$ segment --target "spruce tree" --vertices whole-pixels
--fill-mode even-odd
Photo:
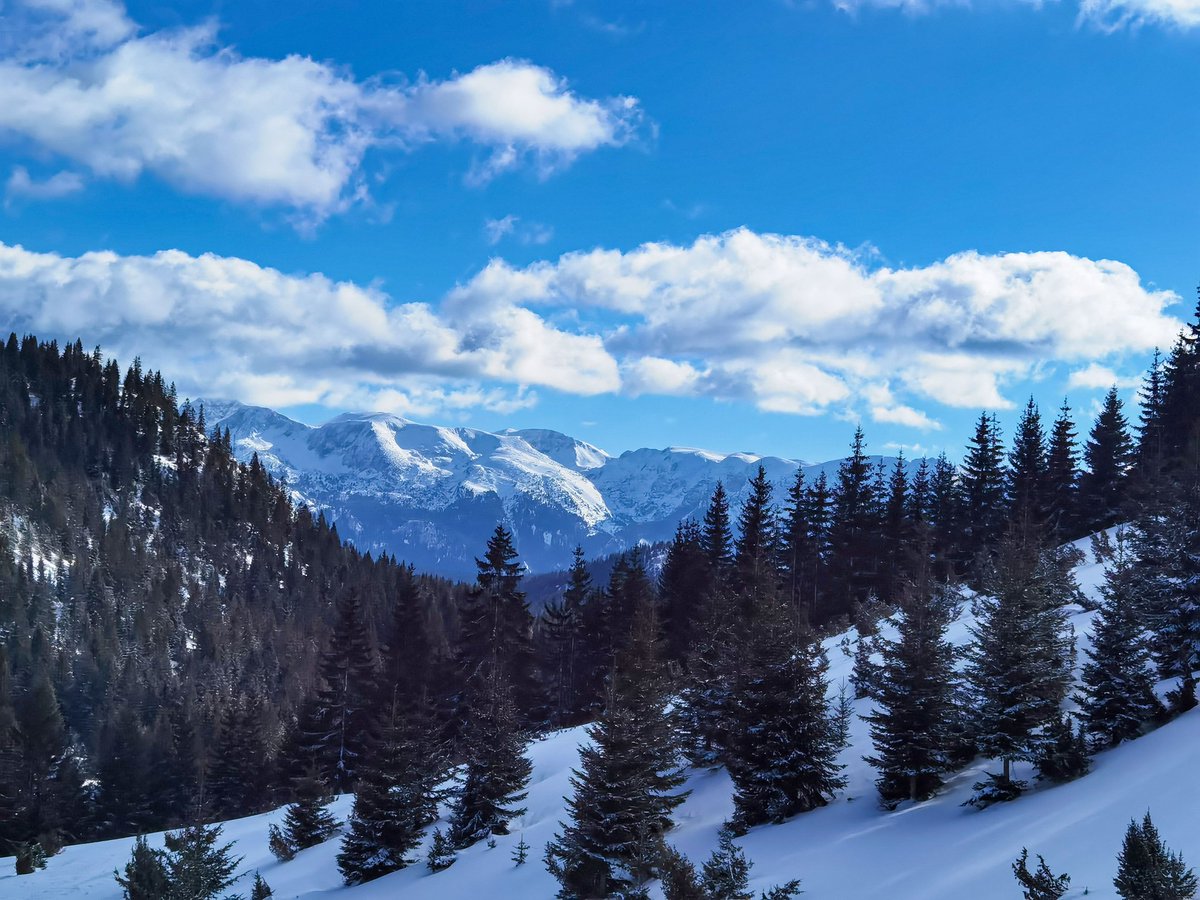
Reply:
[[[548,669],[547,674],[551,724],[560,726],[570,724],[579,712],[578,694],[583,633],[583,610],[591,590],[591,579],[581,546],[576,546],[568,575],[569,581],[561,599],[549,602],[541,615],[541,624],[547,646]]]
[[[876,753],[867,760],[880,771],[876,783],[883,805],[892,807],[901,799],[918,800],[929,796],[943,784],[942,776],[951,766],[952,727],[957,712],[953,697],[955,652],[946,638],[946,630],[955,612],[957,598],[950,587],[935,582],[928,561],[918,562],[918,571],[906,589],[897,622],[897,640],[880,639],[883,663],[876,695],[877,709],[865,718],[869,722]]]
[[[293,788],[296,801],[287,807],[279,838],[288,851],[282,858],[291,859],[298,851],[321,844],[333,836],[340,824],[326,808],[330,799],[328,791],[322,784],[314,770],[310,769],[295,780]]]
[[[996,545],[1001,538],[1008,515],[1006,500],[1006,473],[1001,432],[995,416],[983,412],[978,421],[960,470],[962,546],[968,562]]]
[[[828,607],[820,610],[816,621],[823,621],[829,616],[848,613],[856,601],[861,601],[876,588],[879,559],[882,550],[876,513],[878,506],[873,468],[865,451],[865,439],[861,426],[855,431],[850,454],[840,464],[834,495],[833,519],[830,534],[830,594]]]
[[[681,755],[669,706],[668,688],[656,654],[657,625],[652,606],[645,604],[635,613],[630,641],[614,667],[605,711],[589,730],[590,744],[580,749],[580,766],[570,779],[575,792],[568,802],[569,820],[546,849],[547,869],[560,881],[559,897],[568,900],[613,896],[639,887],[659,874],[658,866],[666,847],[662,837],[671,826],[670,812],[683,801]]]
[[[731,529],[728,496],[723,484],[718,482],[715,488],[704,517],[701,536],[702,546],[707,562],[710,584],[710,590],[725,590],[731,582],[734,562],[733,549],[733,537]]]
[[[275,895],[266,880],[262,878],[260,873],[256,871],[252,886],[249,900],[267,900]]]
[[[1156,471],[1160,468],[1166,451],[1166,443],[1164,439],[1166,388],[1162,361],[1159,349],[1155,348],[1151,364],[1144,378],[1139,395],[1140,408],[1137,432],[1137,464],[1140,472]]]
[[[1198,891],[1197,878],[1191,869],[1186,866],[1181,855],[1170,851],[1161,838],[1147,811],[1141,824],[1131,820],[1118,859],[1118,872],[1114,882],[1118,895],[1126,900],[1192,900]]]
[[[709,583],[701,529],[694,520],[684,519],[678,526],[664,558],[658,586],[660,603],[664,658],[672,662],[684,664],[694,644],[703,601]]]
[[[479,686],[489,684],[497,670],[511,689],[518,718],[523,723],[534,721],[544,713],[544,699],[540,694],[536,679],[534,651],[532,642],[534,620],[521,584],[524,568],[518,557],[511,533],[502,525],[498,525],[487,542],[484,555],[476,560],[476,583],[462,613],[463,625],[459,641],[458,660],[461,676],[466,686],[463,700],[469,700]]]
[[[1108,391],[1084,449],[1085,470],[1080,481],[1080,508],[1086,512],[1085,524],[1092,530],[1106,528],[1119,520],[1126,495],[1129,469],[1133,461],[1134,446],[1116,387]]]
[[[1058,539],[1073,536],[1078,514],[1077,500],[1079,479],[1077,438],[1070,408],[1065,399],[1052,427],[1048,445],[1043,512],[1047,526]]]
[[[1003,761],[1000,789],[1007,791],[1012,787],[1011,766],[1015,760],[1034,760],[1039,752],[1045,726],[1056,720],[1070,682],[1074,646],[1060,605],[1072,598],[1066,593],[1060,563],[1045,551],[1035,534],[1026,528],[1010,531],[1001,543],[986,586],[988,592],[978,598],[966,673],[973,692],[976,738],[981,753]]]
[[[765,468],[760,465],[750,484],[750,492],[739,511],[738,522],[738,536],[735,542],[734,577],[742,614],[751,617],[763,603],[774,598],[778,588],[779,578],[775,513],[772,507],[772,486],[767,479]]]
[[[165,843],[168,854],[167,867],[171,900],[216,900],[239,879],[234,874],[242,859],[231,856],[232,843],[219,844],[222,829],[220,825],[208,826],[196,824],[165,834]]]
[[[114,871],[114,878],[122,888],[124,900],[162,900],[170,896],[170,883],[168,877],[164,852],[150,847],[144,836],[138,835],[135,840],[130,859],[126,864],[122,872]]]
[[[1048,459],[1046,441],[1038,407],[1031,395],[1019,421],[1008,460],[1008,503],[1011,516],[1028,518],[1034,521],[1040,521],[1045,505],[1045,493],[1048,477]]]
[[[1087,659],[1082,668],[1081,714],[1087,732],[1097,747],[1111,747],[1137,736],[1161,708],[1153,690],[1155,681],[1150,666],[1150,652],[1145,625],[1139,611],[1139,584],[1131,552],[1123,532],[1118,534],[1115,553],[1109,562],[1101,590],[1103,599],[1093,625],[1092,647],[1084,651]]]
[[[509,822],[524,813],[524,808],[517,805],[526,798],[526,788],[531,772],[531,764],[525,753],[525,736],[514,704],[512,687],[500,667],[493,667],[486,680],[474,688],[463,727],[462,752],[465,764],[461,787],[454,806],[450,836],[455,846],[466,847],[490,836],[507,834]]]
[[[347,832],[337,858],[338,866],[347,884],[366,882],[410,865],[415,860],[410,856],[420,843],[423,829],[436,818],[435,790],[442,771],[430,722],[404,715],[396,698],[388,722],[361,775]]]
[[[828,662],[814,635],[799,628],[795,612],[776,599],[758,616],[746,647],[746,677],[729,727],[728,769],[735,788],[733,824],[740,830],[765,822],[780,822],[798,813],[825,805],[844,783],[838,762],[837,728],[826,695]]]

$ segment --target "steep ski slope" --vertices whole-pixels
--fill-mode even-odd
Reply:
[[[420,424],[389,414],[346,414],[316,428],[298,423],[270,409],[208,399],[203,401],[208,425],[229,428],[235,453],[246,462],[255,453],[272,473],[285,479],[298,498],[324,510],[338,525],[340,533],[366,550],[390,552],[420,568],[456,577],[474,574],[473,561],[494,525],[503,521],[514,533],[523,561],[535,572],[565,568],[577,543],[591,556],[611,554],[642,542],[668,541],[681,518],[701,515],[718,480],[724,482],[734,505],[748,492],[748,482],[761,463],[781,491],[794,477],[801,461],[739,453],[724,455],[684,448],[634,450],[615,458],[585,441],[547,429],[504,430],[495,434],[474,429]],[[837,462],[810,469],[836,470]]]
[[[780,825],[756,828],[740,841],[755,864],[752,872],[756,889],[799,876],[808,897],[842,900],[1006,900],[1020,895],[1008,867],[1023,846],[1046,857],[1053,870],[1072,874],[1070,897],[1114,898],[1115,859],[1127,821],[1150,809],[1165,839],[1193,864],[1200,863],[1200,832],[1195,825],[1200,796],[1195,747],[1200,746],[1200,710],[1195,710],[1143,738],[1097,756],[1092,774],[1064,786],[1038,787],[1017,801],[980,811],[962,806],[972,783],[991,767],[983,760],[957,775],[942,796],[888,813],[876,807],[872,770],[860,758],[870,749],[866,724],[856,718],[845,755],[849,786],[830,806]],[[278,864],[267,852],[267,825],[281,819],[280,811],[227,823],[225,837],[236,841],[244,871],[260,870],[280,898],[343,897],[347,900],[432,899],[448,900],[552,898],[557,887],[540,862],[541,851],[558,829],[583,728],[558,733],[530,747],[535,766],[525,817],[492,850],[481,844],[464,852],[452,868],[432,876],[421,863],[371,884],[349,889],[341,886],[335,863],[337,840],[303,852],[293,862]],[[113,900],[121,897],[111,873],[128,858],[130,839],[67,848],[44,872],[22,878],[12,877],[12,860],[0,860],[0,896],[14,900],[86,897]],[[731,813],[730,784],[724,771],[692,773],[689,800],[678,811],[670,841],[699,863],[715,847],[719,825]],[[850,674],[851,662],[835,638],[827,642],[834,685]],[[1093,614],[1075,607],[1070,618],[1080,637],[1081,656]],[[1100,567],[1091,561],[1076,573],[1087,594],[1094,593]],[[952,626],[952,640],[966,642],[972,617],[966,609]],[[532,847],[526,865],[515,867],[510,854],[522,836]],[[343,819],[350,809],[349,797],[339,798],[334,809]]]

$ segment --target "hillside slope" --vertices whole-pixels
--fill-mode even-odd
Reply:
[[[1020,894],[1008,868],[1023,846],[1046,857],[1052,868],[1072,874],[1070,897],[1112,898],[1116,856],[1127,821],[1150,808],[1165,839],[1194,863],[1200,860],[1200,833],[1195,828],[1195,811],[1200,802],[1200,781],[1195,772],[1195,749],[1200,743],[1200,710],[1193,711],[1145,737],[1098,756],[1091,774],[1067,785],[1036,788],[1018,801],[979,811],[961,805],[989,763],[983,759],[956,775],[943,795],[887,813],[876,806],[872,769],[861,760],[870,743],[865,723],[855,718],[851,746],[843,756],[850,784],[829,807],[797,817],[784,825],[754,828],[741,842],[755,865],[752,874],[756,889],[798,876],[808,897],[865,900],[1008,900]],[[302,852],[294,861],[280,865],[267,852],[267,826],[282,819],[280,811],[226,823],[225,838],[235,840],[245,871],[260,870],[280,898],[343,897],[347,900],[515,898],[552,898],[557,887],[540,862],[541,850],[558,828],[584,728],[556,733],[530,747],[534,768],[527,813],[493,850],[479,844],[464,852],[452,868],[432,876],[421,863],[370,884],[350,889],[342,887],[335,863],[338,840]],[[21,900],[86,897],[107,900],[121,897],[111,872],[128,858],[130,839],[67,848],[44,872],[21,878],[10,875],[13,861],[0,859],[0,896]],[[693,793],[677,813],[671,841],[694,860],[701,862],[716,845],[719,825],[732,811],[730,782],[723,771],[692,773],[688,786]],[[852,660],[840,649],[841,636],[827,640],[833,685],[849,675]],[[1082,657],[1093,613],[1074,606],[1069,617],[1078,634]],[[1094,596],[1101,568],[1090,560],[1076,571],[1085,593]],[[953,642],[965,643],[973,618],[967,606],[950,629]],[[510,859],[513,848],[522,837],[532,846],[528,864],[517,868]],[[350,797],[341,797],[333,808],[342,819],[350,812]],[[860,701],[855,712],[866,713],[868,703]]]

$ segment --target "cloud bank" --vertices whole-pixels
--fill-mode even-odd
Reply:
[[[183,191],[245,203],[286,208],[306,222],[318,222],[366,196],[365,159],[369,151],[408,152],[428,143],[469,143],[480,152],[466,179],[478,184],[509,170],[528,165],[543,177],[598,148],[619,146],[633,139],[643,118],[636,98],[621,97],[598,100],[577,96],[561,76],[525,60],[503,59],[439,81],[425,76],[396,85],[379,78],[360,81],[341,66],[296,55],[280,59],[245,57],[220,42],[215,24],[142,34],[120,4],[105,0],[18,0],[0,39],[0,134],[87,169],[94,177],[132,181],[147,172]]]
[[[314,274],[290,275],[241,259],[167,251],[144,257],[101,252],[69,257],[0,244],[0,312],[15,330],[86,341],[129,359],[138,353],[177,380],[185,393],[219,393],[262,404],[373,408],[418,415],[473,407],[507,411],[534,403],[538,388],[583,396],[614,393],[706,397],[779,413],[856,415],[915,429],[937,429],[937,407],[1011,408],[1005,387],[1057,364],[1076,372],[1072,386],[1099,387],[1127,358],[1170,343],[1181,324],[1165,311],[1177,296],[1145,286],[1127,264],[1054,252],[984,255],[969,250],[924,267],[873,267],[874,256],[804,237],[737,230],[681,244],[648,243],[627,251],[597,249],[517,267],[498,259],[435,302],[400,302],[379,290]]]

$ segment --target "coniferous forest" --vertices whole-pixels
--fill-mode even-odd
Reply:
[[[745,897],[748,866],[735,838],[826,805],[842,790],[849,694],[875,701],[869,720],[879,804],[887,808],[933,796],[956,771],[979,755],[999,763],[970,798],[979,807],[1017,799],[1030,785],[1013,774],[1018,763],[1055,782],[1086,776],[1093,753],[1136,738],[1195,705],[1200,646],[1200,315],[1146,374],[1136,407],[1126,407],[1113,387],[1092,422],[1030,399],[1011,437],[984,411],[962,456],[873,464],[860,427],[836,476],[773,486],[761,468],[747,500],[735,509],[718,483],[702,521],[682,521],[666,549],[623,553],[601,584],[580,551],[555,600],[535,611],[522,588],[524,569],[514,537],[500,525],[478,551],[476,580],[465,585],[354,549],[322,515],[300,504],[255,460],[236,462],[227,433],[207,428],[203,409],[177,396],[168,375],[103,359],[99,352],[11,335],[0,356],[0,852],[30,871],[70,843],[176,829],[164,852],[139,843],[119,880],[128,897],[216,897],[228,887],[233,863],[214,823],[289,804],[270,846],[280,860],[337,836],[339,873],[353,885],[411,865],[448,868],[462,849],[507,834],[524,810],[530,776],[529,741],[553,729],[587,724],[588,734],[559,834],[548,846],[523,849],[557,878],[561,898],[636,897],[657,879],[668,897]],[[734,809],[715,857],[699,869],[671,846],[672,813],[686,798],[684,771],[722,766],[731,776]],[[1146,816],[1129,827],[1116,884],[1123,897],[1193,897],[1196,879]],[[1062,608],[1080,600],[1070,542],[1092,534],[1108,568],[1092,646],[1080,653]],[[853,626],[854,679],[838,699],[821,639]],[[1012,868],[1027,897],[1062,896],[1069,881],[1022,855]],[[964,603],[973,603],[977,624],[965,653],[950,646],[945,631]],[[451,811],[425,859],[415,852],[442,804]],[[349,821],[338,823],[325,806],[339,793],[355,794]],[[1159,679],[1176,679],[1164,703],[1153,692]],[[795,881],[763,896],[793,897]],[[1148,878],[1176,893],[1145,893]],[[180,888],[201,871],[206,886]]]

